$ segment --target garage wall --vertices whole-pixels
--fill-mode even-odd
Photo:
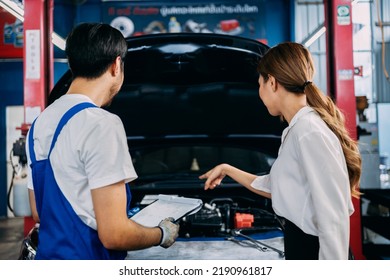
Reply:
[[[0,148],[0,217],[1,217],[6,215],[7,207],[7,163],[9,156],[9,151],[6,152],[6,147],[7,143],[6,138],[6,106],[13,106],[23,104],[23,98],[22,94],[23,90],[22,86],[23,84],[23,74],[21,70],[23,66],[21,61],[0,61],[0,97]]]
[[[295,6],[294,8],[295,12],[294,28],[295,26],[294,37],[294,41],[304,44],[324,26],[325,16],[323,1],[311,0],[308,1],[294,0]],[[316,73],[314,77],[314,82],[324,93],[328,93],[328,88],[326,76],[327,76],[327,65],[326,42],[326,37],[324,32],[319,38],[308,46],[313,58],[316,69]]]
[[[17,129],[22,123],[24,118],[23,113],[23,63],[20,59],[12,60],[0,60],[0,97],[1,95],[0,104],[0,175],[0,217],[7,216],[7,194],[10,183],[11,168],[11,164],[9,159],[12,145],[21,135],[21,131]],[[54,65],[55,76],[54,74],[54,81],[57,81],[60,77],[68,68],[66,63],[62,62],[56,62]],[[13,162],[17,163],[18,158],[14,157]]]
[[[373,44],[376,64],[375,73],[377,88],[376,92],[377,98],[378,103],[390,103],[390,32],[390,1],[374,1],[376,5],[373,5],[372,13],[373,23]],[[382,26],[378,23],[381,22]]]

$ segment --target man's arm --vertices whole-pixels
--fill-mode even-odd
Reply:
[[[162,238],[162,231],[159,227],[150,228],[142,226],[133,221],[128,218],[126,208],[126,194],[125,183],[122,181],[108,186],[95,189],[92,190],[92,194],[93,204],[97,222],[97,228],[100,240],[107,249],[122,250],[134,250],[147,248],[153,246],[159,245]]]
[[[33,190],[31,189],[28,190],[29,196],[29,201],[32,214],[33,220],[37,223],[39,223],[40,220],[38,214],[36,207],[35,195]]]

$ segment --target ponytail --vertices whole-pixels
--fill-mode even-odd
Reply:
[[[359,151],[357,142],[351,138],[345,126],[345,119],[343,114],[336,106],[330,97],[325,96],[314,84],[310,84],[306,86],[305,92],[308,104],[308,105],[314,109],[338,138],[342,147],[346,162],[349,178],[352,197],[359,197],[360,193],[357,188],[360,182],[361,170],[361,157]]]

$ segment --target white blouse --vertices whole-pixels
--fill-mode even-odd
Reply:
[[[341,145],[337,137],[315,111],[309,107],[304,107],[294,116],[289,125],[283,132],[278,158],[274,163],[269,175],[257,177],[252,183],[253,188],[271,193],[273,209],[277,215],[284,217],[294,223],[306,233],[319,237],[320,248],[319,259],[348,259],[349,237],[350,230],[349,217],[354,211],[352,201],[347,167]]]

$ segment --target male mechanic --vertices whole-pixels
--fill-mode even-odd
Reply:
[[[171,222],[170,218],[164,219],[157,227],[147,228],[127,218],[127,212],[131,197],[127,183],[137,178],[128,149],[124,127],[119,117],[99,107],[108,105],[121,88],[124,78],[124,61],[127,50],[127,44],[120,31],[107,24],[93,23],[84,23],[75,27],[67,37],[66,52],[70,69],[73,75],[73,81],[67,93],[45,109],[32,125],[27,137],[27,152],[31,175],[29,185],[30,202],[34,220],[39,222],[39,243],[35,259],[125,259],[127,251],[142,249],[158,245],[167,248],[174,243],[178,235],[179,226]]]

